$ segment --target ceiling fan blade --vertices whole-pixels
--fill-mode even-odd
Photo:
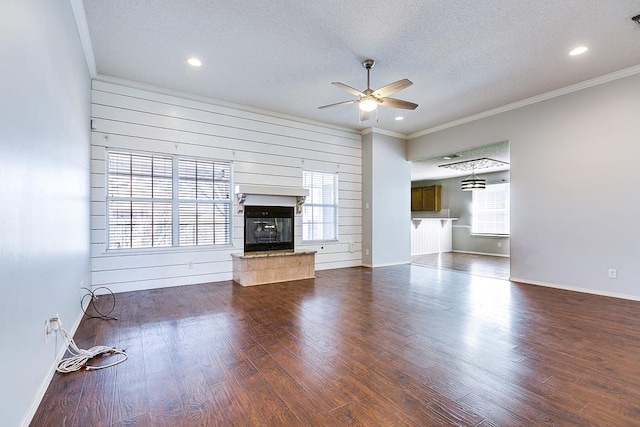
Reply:
[[[386,107],[399,108],[404,109],[415,110],[418,106],[418,104],[398,99],[384,97],[379,100],[381,105]]]
[[[392,94],[402,90],[407,87],[413,84],[409,79],[403,79],[390,84],[389,84],[378,89],[373,92],[373,96],[380,98],[385,97]]]
[[[342,105],[345,105],[357,103],[360,101],[358,100],[350,100],[348,101],[344,101],[336,103],[326,105],[318,107],[320,109]]]
[[[362,92],[341,82],[332,82],[333,85],[342,89],[356,96],[363,97],[366,95]]]

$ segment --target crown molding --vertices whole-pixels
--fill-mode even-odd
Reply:
[[[82,0],[70,0],[71,5],[76,25],[80,39],[88,69],[91,77],[92,78],[96,77],[97,71],[93,49],[87,22],[86,19],[86,14],[83,5]]]
[[[604,75],[555,90],[496,108],[480,113],[456,120],[415,133],[408,135],[407,139],[412,139],[467,123],[484,118],[499,114],[547,100],[606,83],[640,73],[640,65],[636,65],[628,68]]]
[[[406,140],[408,139],[407,135],[405,134],[400,133],[387,130],[379,128],[372,127],[364,129],[360,132],[362,136],[371,133],[381,134]]]

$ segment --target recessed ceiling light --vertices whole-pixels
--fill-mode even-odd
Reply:
[[[202,62],[198,59],[194,57],[192,57],[187,60],[187,61],[189,65],[196,67],[200,67],[202,64]]]
[[[398,116],[394,118],[396,119],[394,120],[399,121],[404,120],[404,117],[402,116]]]
[[[581,46],[575,48],[569,52],[569,55],[574,56],[579,55],[585,53],[588,49],[589,48],[585,46]]]

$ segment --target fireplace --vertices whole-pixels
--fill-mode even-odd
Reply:
[[[276,206],[244,206],[245,227],[244,242],[244,253],[251,253],[269,251],[294,251],[294,207]]]

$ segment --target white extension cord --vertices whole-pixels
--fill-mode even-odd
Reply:
[[[59,319],[52,319],[52,323],[57,320],[57,329],[62,335],[68,347],[68,351],[73,355],[58,362],[57,371],[61,373],[70,373],[84,368],[86,370],[96,370],[114,366],[127,360],[128,356],[125,350],[114,347],[102,346],[95,346],[87,350],[81,349],[77,346],[70,334],[64,329]],[[104,365],[96,366],[87,365],[88,360],[100,355],[113,355],[118,354],[125,356],[112,363]],[[56,329],[54,324],[53,329]]]

